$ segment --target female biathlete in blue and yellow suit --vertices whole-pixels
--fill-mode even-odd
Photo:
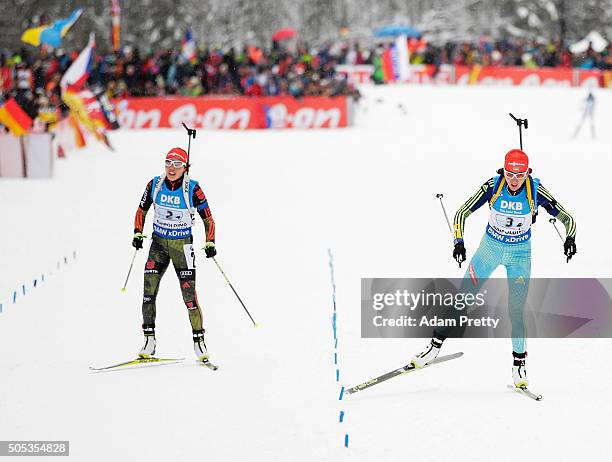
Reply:
[[[498,171],[499,176],[488,180],[479,189],[457,212],[454,219],[454,229],[455,243],[453,257],[460,263],[466,260],[466,250],[464,246],[463,235],[465,220],[468,216],[486,203],[490,204],[490,215],[485,234],[467,269],[462,286],[460,290],[464,292],[477,292],[500,264],[506,267],[509,289],[509,313],[512,326],[513,364],[513,378],[516,387],[528,386],[525,364],[526,355],[523,311],[528,291],[531,269],[531,226],[535,221],[538,206],[542,206],[550,214],[564,224],[567,236],[564,245],[564,252],[569,260],[576,252],[575,238],[576,226],[573,218],[540,183],[537,178],[532,178],[527,155],[521,150],[515,149],[506,153],[504,168]],[[443,330],[436,330],[430,343],[425,350],[411,360],[415,367],[422,367],[433,360],[437,356],[446,337]]]

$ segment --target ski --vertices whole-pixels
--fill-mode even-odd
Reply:
[[[208,360],[198,361],[197,360],[198,364],[199,364],[208,368],[215,371],[218,370],[218,366],[212,363],[207,359]]]
[[[415,368],[411,363],[400,368],[377,377],[363,383],[350,388],[346,390],[346,393],[351,394],[372,386],[395,377],[421,369]],[[422,369],[444,362],[458,358],[462,356],[464,352],[458,352],[452,354],[438,357],[429,363],[425,365]]]
[[[520,387],[516,387],[512,385],[508,385],[508,388],[515,391],[520,394],[530,398],[536,401],[541,401],[543,397],[540,395],[536,394],[531,391],[525,386]]]
[[[184,360],[184,358],[161,358],[152,357],[148,358],[139,358],[132,360],[104,367],[96,368],[90,366],[89,369],[93,371],[103,371],[124,368],[124,367],[129,368],[132,366],[142,365],[145,364],[150,366],[155,365],[168,364],[180,362]]]

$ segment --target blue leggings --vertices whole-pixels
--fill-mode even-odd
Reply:
[[[501,264],[506,267],[509,297],[508,303],[510,320],[512,327],[512,340],[513,350],[518,353],[525,353],[525,333],[523,315],[524,308],[529,288],[531,265],[531,241],[517,244],[504,244],[493,239],[485,234],[482,239],[478,248],[471,260],[460,288],[463,293],[475,293],[479,291],[496,268]]]

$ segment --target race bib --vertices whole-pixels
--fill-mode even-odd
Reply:
[[[187,269],[195,269],[196,265],[195,260],[195,253],[192,244],[184,244],[183,249],[184,253],[187,264]]]
[[[189,211],[182,209],[177,209],[160,206],[155,206],[155,224],[161,227],[169,229],[178,229],[187,227],[191,225],[190,220],[191,217]]]

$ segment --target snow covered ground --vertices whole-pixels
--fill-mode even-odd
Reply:
[[[214,266],[200,251],[198,263],[198,294],[204,309],[209,350],[220,368],[216,373],[193,365],[190,327],[174,273],[166,273],[158,299],[158,355],[190,359],[182,364],[95,374],[87,368],[132,358],[141,346],[140,310],[145,252],[139,252],[126,295],[119,293],[133,253],[131,242],[134,213],[147,180],[162,171],[164,152],[187,141],[183,130],[123,131],[110,134],[116,153],[93,146],[57,162],[53,181],[0,179],[0,253],[3,261],[0,272],[0,434],[3,440],[71,440],[71,460],[102,461],[119,457],[124,460],[344,460],[527,461],[588,459],[600,456],[607,440],[612,404],[608,393],[610,340],[530,340],[528,366],[534,390],[545,395],[539,404],[510,392],[510,340],[450,340],[444,351],[465,351],[462,359],[381,385],[338,401],[340,385],[350,386],[402,365],[427,342],[421,339],[360,339],[360,277],[459,277],[463,274],[451,257],[452,243],[435,194],[442,192],[450,214],[502,165],[503,153],[518,144],[518,130],[506,113],[530,118],[523,142],[537,177],[576,218],[578,255],[567,265],[560,240],[542,210],[533,235],[533,277],[612,277],[611,219],[607,203],[612,141],[612,92],[596,91],[598,138],[591,140],[586,129],[575,141],[570,137],[579,119],[584,90],[542,88],[364,87],[365,96],[352,129],[309,131],[200,132],[192,145],[192,178],[200,180],[216,220],[218,259],[262,328],[255,330]],[[335,381],[331,319],[332,307],[327,248],[334,252],[337,293],[340,383]],[[468,219],[466,241],[469,257],[475,251],[488,216],[484,209]],[[195,242],[203,243],[203,225],[197,224]],[[34,289],[31,282],[45,272],[47,278]],[[339,410],[345,410],[345,422],[338,423]],[[343,447],[345,433],[350,435],[349,449]]]

